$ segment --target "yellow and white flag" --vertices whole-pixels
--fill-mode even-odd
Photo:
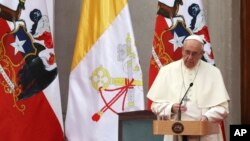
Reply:
[[[67,112],[65,124],[65,128],[66,136],[69,141],[118,141],[118,117],[117,113],[144,109],[144,101],[142,75],[141,69],[135,44],[135,41],[130,16],[128,4],[127,0],[109,0],[101,1],[84,0],[81,15],[75,49],[69,81],[69,92]]]

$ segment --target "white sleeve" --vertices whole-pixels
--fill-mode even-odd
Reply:
[[[215,122],[219,122],[226,118],[229,113],[228,102],[225,102],[217,106],[212,107],[204,114],[208,119],[210,121]]]
[[[157,117],[161,118],[161,117],[169,119],[170,118],[172,113],[171,111],[173,103],[167,102],[163,102],[157,103],[159,102],[153,102],[151,106],[151,108],[152,112],[156,114],[157,116]]]

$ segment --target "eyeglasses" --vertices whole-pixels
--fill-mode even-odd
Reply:
[[[184,49],[184,55],[195,57],[197,57],[201,54],[203,53],[201,52],[199,52],[187,50]]]

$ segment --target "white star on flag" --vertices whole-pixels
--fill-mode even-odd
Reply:
[[[21,41],[19,39],[17,35],[16,38],[16,39],[14,43],[11,43],[11,44],[15,49],[15,56],[18,52],[19,51],[25,53],[24,48],[23,50],[23,45],[26,41],[25,40]]]
[[[185,36],[179,37],[178,36],[176,33],[177,32],[174,32],[174,36],[173,39],[169,40],[169,42],[173,44],[174,48],[174,50],[175,52],[177,48],[181,48],[183,46],[182,41],[184,40]]]

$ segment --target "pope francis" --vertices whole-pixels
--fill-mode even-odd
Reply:
[[[216,67],[201,60],[201,58],[204,52],[203,47],[204,44],[202,39],[197,35],[189,35],[184,41],[182,52],[183,57],[179,60],[162,67],[159,72],[147,95],[147,96],[152,102],[151,109],[156,115],[162,119],[171,120],[196,121],[203,121],[220,122],[226,118],[229,113],[229,109],[228,105],[230,100],[226,89],[224,83],[220,70]],[[178,136],[164,135],[164,141],[222,141],[222,135],[220,131],[220,134],[215,134],[203,136],[184,136],[182,137]]]

